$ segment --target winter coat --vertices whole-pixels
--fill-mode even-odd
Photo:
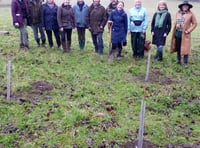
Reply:
[[[24,25],[23,22],[23,14],[19,0],[12,0],[11,7],[11,12],[13,20],[13,24],[15,26],[14,24],[17,23],[19,23],[19,27],[22,27]],[[27,25],[30,25],[30,15],[28,6],[28,2],[27,0],[23,0],[25,4],[27,14],[26,19],[27,17]]]
[[[126,42],[127,28],[127,15],[124,10],[119,11],[119,10],[116,9],[112,11],[109,18],[110,19],[108,20],[113,22],[112,29],[112,33],[111,42],[114,43],[121,43]]]
[[[156,16],[160,14],[155,13],[152,20],[151,27],[151,32],[155,32],[154,33],[152,40],[152,44],[158,45],[162,45],[164,46],[166,42],[166,37],[164,37],[165,32],[168,35],[171,29],[171,16],[169,12],[168,11],[165,17],[163,22],[163,26],[161,28],[155,27],[155,24]]]
[[[32,18],[31,21],[32,24],[40,24],[41,22],[41,14],[42,10],[41,12],[42,6],[42,1],[40,0],[30,0],[29,8],[31,17]]]
[[[49,3],[45,3],[44,5],[43,3],[42,12],[42,27],[44,27],[46,31],[47,30],[58,30],[59,28],[57,21],[57,13],[58,7],[55,3],[53,7],[54,8],[49,8],[51,7],[47,4]]]
[[[65,29],[71,29],[75,27],[75,19],[73,10],[71,6],[72,5],[66,5],[66,7],[63,3],[58,9],[57,15],[57,19],[59,27],[59,28],[63,27]]]
[[[86,18],[87,26],[91,33],[94,34],[103,33],[105,25],[106,25],[107,21],[106,11],[104,7],[103,6],[99,4],[98,6],[94,7],[93,3],[89,8],[87,17]]]
[[[146,9],[143,7],[138,8],[134,7],[131,9],[130,10],[128,16],[128,30],[132,32],[139,32],[146,31],[148,26],[148,17]],[[135,23],[134,22],[136,21],[140,21],[142,22],[141,25],[139,25]]]
[[[83,6],[82,11],[80,9],[77,3],[75,6],[74,4],[73,11],[74,9],[75,19],[75,26],[77,27],[86,28],[87,27],[86,22],[86,17],[88,13],[88,7],[85,3]]]
[[[197,21],[195,15],[194,16],[193,12],[189,11],[187,12],[186,12],[183,24],[181,26],[182,32],[181,51],[181,55],[189,55],[191,50],[190,48],[191,44],[191,32],[195,29],[197,25]],[[171,45],[170,52],[172,53],[176,51],[177,51],[175,47],[175,36],[177,20],[176,21],[173,28],[172,34]],[[182,14],[183,13],[179,10],[176,14],[176,20],[178,17],[179,19]],[[190,32],[186,34],[185,31],[186,31]]]

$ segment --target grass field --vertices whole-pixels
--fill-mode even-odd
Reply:
[[[1,7],[0,12],[0,30],[7,30],[11,33],[8,35],[0,35],[0,75],[1,79],[0,84],[0,147],[4,148],[23,147],[27,148],[44,147],[74,148],[99,147],[133,147],[137,139],[139,124],[139,118],[141,99],[146,101],[145,127],[144,136],[146,147],[183,147],[198,148],[200,144],[200,53],[200,38],[199,36],[200,30],[198,26],[192,34],[192,52],[189,59],[189,67],[185,69],[182,65],[175,65],[176,55],[169,53],[170,33],[164,52],[164,62],[155,62],[152,57],[149,79],[146,83],[144,80],[146,72],[146,58],[142,60],[133,60],[131,56],[132,52],[130,48],[129,35],[128,38],[128,44],[123,50],[124,56],[120,62],[115,61],[109,64],[106,60],[106,56],[108,52],[109,34],[106,30],[104,36],[105,46],[104,55],[98,55],[94,53],[89,32],[87,32],[87,41],[86,50],[80,51],[78,48],[76,30],[73,31],[73,35],[72,52],[68,54],[63,54],[60,49],[53,50],[48,48],[36,48],[36,44],[34,40],[31,28],[29,28],[29,38],[31,50],[29,52],[25,52],[18,49],[19,43],[19,31],[13,28],[10,13],[10,9],[6,7]],[[11,59],[11,100],[6,100],[7,64]],[[156,3],[149,5],[146,0],[143,4],[148,7],[150,20],[156,6]],[[175,14],[178,3],[174,1],[169,1],[170,9]],[[199,11],[197,6],[194,2],[194,11],[199,21]],[[154,45],[151,50],[152,54],[156,54]],[[150,40],[151,38],[149,29],[147,35]],[[131,6],[127,4],[127,10]]]

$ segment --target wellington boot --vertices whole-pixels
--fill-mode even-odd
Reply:
[[[67,53],[67,45],[65,41],[64,41],[62,42],[61,42],[64,54],[66,51]]]

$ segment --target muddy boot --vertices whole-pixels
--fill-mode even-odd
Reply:
[[[63,53],[66,53],[67,51],[67,45],[65,41],[61,42],[63,50]]]

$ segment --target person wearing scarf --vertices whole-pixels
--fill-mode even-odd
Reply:
[[[109,51],[108,59],[107,59],[110,63],[113,59],[114,53],[116,49],[118,49],[117,60],[120,60],[121,58],[122,47],[124,44],[122,43],[126,43],[127,29],[127,15],[124,10],[124,2],[120,1],[119,1],[117,5],[117,8],[111,12],[111,13],[108,20],[108,25],[109,23],[111,27],[112,26],[111,36],[111,40],[112,46],[110,53]]]
[[[158,2],[157,10],[154,14],[152,19],[151,28],[152,40],[152,44],[156,45],[157,49],[156,55],[154,57],[155,60],[158,61],[162,61],[163,59],[163,48],[166,43],[166,39],[171,29],[171,16],[169,12],[168,11],[167,3],[164,1],[162,0]]]
[[[85,4],[84,0],[77,0],[77,2],[73,7],[75,18],[75,26],[77,29],[78,40],[79,44],[79,48],[82,50],[84,49],[85,45],[85,36],[86,26],[87,28],[86,23],[86,16],[88,12],[88,6],[89,5]]]

